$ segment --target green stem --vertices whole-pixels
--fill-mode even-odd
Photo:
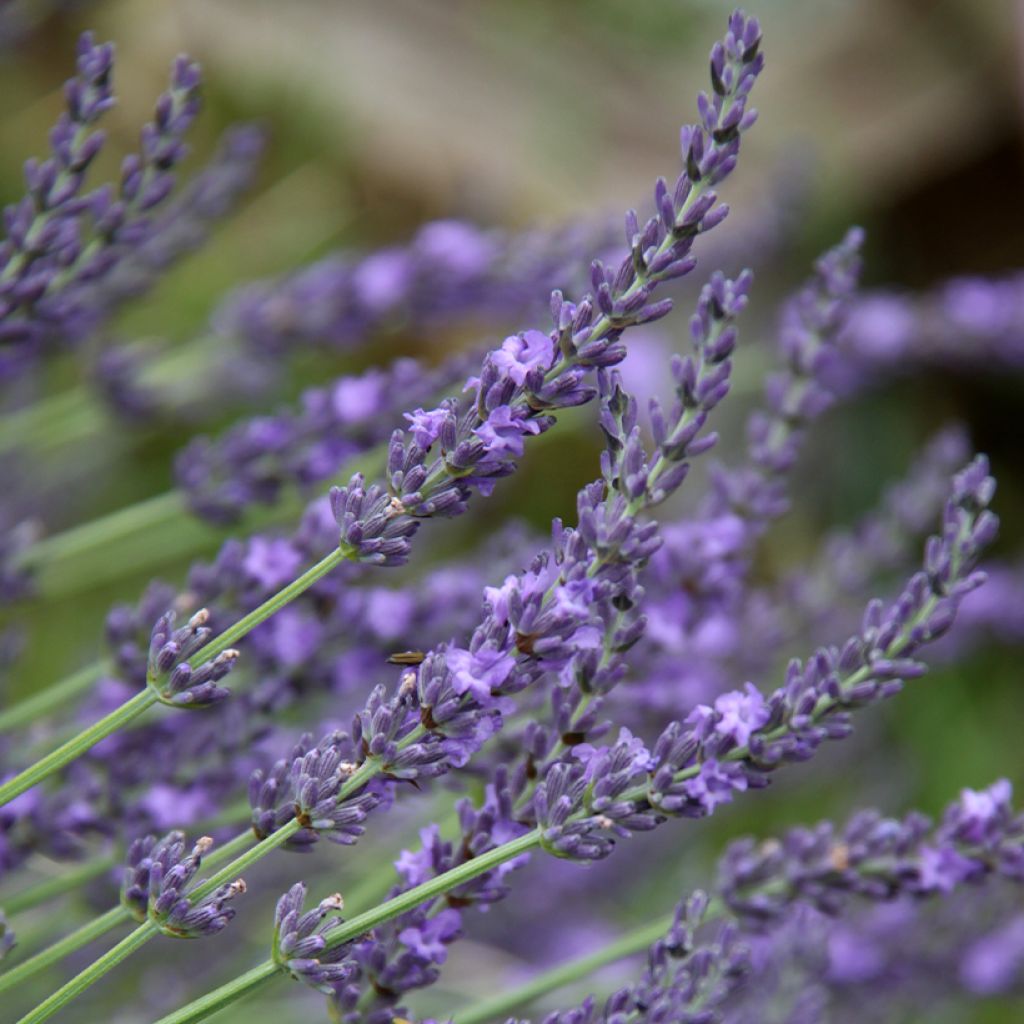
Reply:
[[[147,920],[99,958],[18,1021],[17,1024],[40,1024],[73,1000],[82,992],[104,976],[137,949],[141,947],[157,930],[156,925]]]
[[[455,1024],[485,1024],[492,1019],[505,1020],[511,1011],[531,1003],[545,995],[588,977],[596,970],[643,951],[668,932],[672,925],[674,915],[670,914],[626,933],[614,942],[585,956],[566,962],[540,974],[521,986],[503,991],[474,1003],[455,1015]]]
[[[94,938],[105,933],[121,923],[129,923],[132,919],[131,915],[123,905],[119,904],[65,938],[60,940],[10,971],[0,975],[0,991],[61,959],[80,948]],[[204,858],[204,866],[211,867],[230,858],[254,841],[251,831],[246,830],[213,851]],[[89,867],[97,869],[100,862],[96,862]],[[13,907],[13,901],[6,908]],[[18,974],[12,977],[16,970]]]
[[[327,947],[333,948],[351,941],[378,926],[500,865],[537,847],[541,838],[541,830],[535,829],[522,836],[485,853],[348,920],[333,932],[328,940]],[[255,968],[160,1020],[157,1024],[194,1024],[247,995],[251,990],[284,971],[272,960],[267,960]]]
[[[24,555],[23,564],[28,567],[71,557],[131,534],[152,530],[173,522],[188,510],[183,496],[179,491],[173,490],[144,500],[115,512],[46,538],[33,545]]]
[[[156,696],[148,689],[137,694],[112,712],[24,770],[0,786],[0,808],[12,800],[84,754],[95,745],[144,712],[158,701]]]
[[[162,1018],[157,1024],[185,1024],[185,1022],[202,1021],[244,997],[280,974],[281,970],[273,960],[267,960],[222,986],[191,1002],[180,1010]]]
[[[117,859],[111,853],[101,857],[73,866],[71,870],[14,893],[8,898],[0,897],[0,906],[10,916],[32,908],[73,890],[82,884],[103,874],[117,863]]]
[[[189,660],[189,664],[194,668],[216,657],[304,592],[346,560],[346,553],[338,547],[331,552],[303,574],[238,621],[195,653]]]
[[[159,700],[154,692],[147,688],[96,723],[32,765],[0,787],[0,808],[89,750],[93,746],[138,716]],[[189,664],[194,668],[214,658],[302,593],[344,561],[347,555],[340,548],[333,551],[291,583],[208,643],[189,659]]]
[[[299,831],[302,827],[295,818],[287,823],[228,864],[194,889],[188,892],[188,899],[194,904],[212,893],[221,886],[237,879],[243,871],[286,842]],[[246,837],[251,837],[251,833],[247,833]]]
[[[129,918],[122,907],[118,906],[84,925],[57,942],[31,957],[0,974],[0,993],[16,986],[38,972],[54,964],[98,938],[106,934]]]
[[[20,728],[35,720],[59,709],[68,702],[88,690],[99,677],[111,669],[111,665],[105,661],[98,661],[72,674],[55,684],[44,689],[0,712],[0,732],[8,731]]]

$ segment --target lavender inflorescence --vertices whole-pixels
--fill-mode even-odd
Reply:
[[[163,934],[180,938],[193,938],[213,934],[223,929],[236,913],[229,902],[247,890],[241,879],[225,884],[203,897],[195,898],[191,893],[193,880],[200,868],[203,858],[215,843],[210,837],[202,837],[189,849],[183,832],[174,831],[159,839],[150,835],[131,844],[121,888],[121,902],[137,921],[152,921]]]
[[[165,613],[156,623],[151,634],[147,676],[147,684],[162,702],[178,707],[204,707],[224,699],[230,691],[216,684],[230,672],[240,652],[230,648],[195,666],[188,660],[204,647],[210,638],[211,632],[207,625],[209,614],[206,609],[200,609],[180,628],[174,629],[174,611]]]
[[[544,1024],[615,1024],[639,1013],[646,1019],[712,1024],[733,1018],[744,1001],[760,998],[755,985],[764,969],[751,949],[762,937],[769,943],[783,942],[787,926],[806,927],[805,912],[810,908],[834,920],[856,903],[891,903],[904,898],[947,897],[954,889],[998,876],[1019,884],[1024,880],[1024,818],[1010,807],[1011,786],[1002,779],[984,791],[966,790],[946,811],[937,828],[925,815],[915,812],[898,821],[871,811],[856,813],[841,830],[826,821],[813,828],[793,828],[777,839],[733,841],[719,861],[716,883],[711,892],[697,891],[676,905],[665,932],[647,949],[647,967],[641,979],[614,992],[601,1004],[591,998],[579,1006],[544,1016]]]
[[[111,44],[97,44],[88,32],[78,44],[78,75],[65,86],[66,110],[51,133],[52,156],[43,162],[28,160],[25,170],[28,195],[5,211],[7,235],[0,256],[5,341],[17,352],[20,347],[31,352],[51,338],[77,340],[95,327],[94,311],[88,293],[150,235],[151,212],[167,198],[174,184],[173,170],[186,153],[182,139],[199,109],[199,67],[184,56],[173,65],[170,88],[158,99],[153,120],[141,130],[141,152],[124,157],[116,197],[110,185],[84,193],[86,172],[104,144],[104,135],[93,126],[114,103],[112,88],[114,52]]]
[[[757,118],[747,99],[764,63],[759,22],[737,11],[710,56],[711,92],[698,97],[699,123],[681,129],[682,173],[655,185],[653,217],[626,214],[626,257],[608,256],[602,229],[507,237],[454,222],[429,224],[408,247],[316,263],[300,274],[240,291],[214,316],[217,332],[234,342],[196,400],[207,403],[242,348],[239,389],[259,393],[294,348],[350,349],[383,327],[436,325],[454,315],[532,311],[535,295],[572,278],[581,238],[600,249],[582,299],[550,291],[550,329],[528,328],[436,366],[408,358],[315,386],[290,411],[256,416],[178,449],[176,502],[212,523],[239,523],[250,509],[352,474],[308,505],[296,526],[228,540],[179,587],[152,581],[136,605],[117,605],[106,618],[107,650],[79,716],[99,720],[17,775],[5,765],[32,758],[15,728],[0,750],[0,869],[21,869],[34,854],[84,859],[95,840],[107,859],[82,877],[110,871],[110,849],[128,839],[119,903],[91,927],[0,975],[0,993],[123,921],[139,927],[23,1018],[39,1024],[153,937],[209,937],[231,922],[250,867],[278,850],[308,854],[321,839],[352,848],[386,812],[416,818],[419,791],[461,792],[450,815],[425,823],[394,863],[398,881],[370,907],[350,916],[337,892],[307,909],[307,884],[297,881],[278,899],[268,961],[165,1019],[195,1023],[273,977],[286,975],[325,995],[331,1020],[383,1024],[412,1020],[419,990],[436,983],[455,943],[513,892],[520,869],[556,873],[552,859],[590,864],[597,879],[620,842],[680,818],[703,818],[852,732],[855,713],[889,698],[926,671],[922,649],[944,638],[987,576],[977,566],[998,532],[988,463],[955,431],[938,435],[901,485],[851,531],[829,536],[812,568],[758,579],[759,539],[789,509],[791,480],[812,423],[874,372],[863,322],[873,300],[857,296],[863,233],[853,228],[782,309],[778,355],[738,463],[713,467],[708,495],[690,513],[670,511],[695,461],[718,443],[709,423],[732,386],[738,319],[748,304],[753,274],[709,274],[689,324],[690,349],[667,364],[672,396],[642,405],[624,383],[625,334],[672,311],[664,286],[694,271],[693,243],[727,216],[715,190],[735,168],[742,136]],[[793,967],[792,1020],[824,1015],[833,979],[801,958],[809,937],[867,925],[859,906],[949,901],[978,892],[978,882],[1024,882],[1024,823],[1005,780],[983,791],[965,790],[936,826],[917,812],[895,820],[872,811],[765,840],[735,840],[719,859],[716,886],[677,903],[635,983],[542,1018],[549,1024],[758,1020],[757,1001]],[[112,103],[113,50],[84,35],[49,161],[26,166],[29,195],[6,211],[8,236],[0,251],[0,318],[9,377],[49,350],[91,338],[116,305],[150,287],[164,267],[196,244],[249,178],[262,142],[252,128],[229,134],[212,163],[173,198],[174,179],[199,102],[199,67],[183,57],[115,188],[85,192],[85,173],[104,141],[93,125]],[[547,541],[513,526],[455,561],[404,571],[397,586],[377,585],[376,569],[406,566],[423,520],[458,517],[520,467],[528,439],[551,431],[565,410],[592,403],[603,444],[598,477],[578,490],[575,527],[555,519]],[[99,348],[97,382],[119,414],[141,422],[185,410],[147,380],[153,356],[137,344]],[[9,604],[28,591],[34,528],[23,523],[0,536],[0,599]],[[941,529],[925,541],[923,565],[893,597],[869,600],[856,627],[849,611],[897,570],[941,504]],[[788,663],[781,686],[767,693],[748,679],[769,674],[793,641],[825,630],[851,637]],[[541,878],[553,933],[568,932],[579,894]],[[984,941],[1024,946],[1005,915],[976,928]],[[153,704],[207,712],[136,721]],[[997,569],[997,601],[1021,588],[1011,569]],[[0,912],[0,958],[15,942]],[[978,604],[973,625],[1000,617]],[[248,809],[231,801],[247,778]]]

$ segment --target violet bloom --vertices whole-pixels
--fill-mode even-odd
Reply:
[[[172,69],[170,89],[158,99],[153,121],[142,128],[140,152],[124,158],[116,192],[110,185],[85,193],[86,171],[103,146],[104,136],[92,127],[114,102],[112,90],[113,46],[97,45],[88,32],[78,41],[78,75],[65,85],[66,110],[51,133],[52,156],[41,163],[31,159],[26,165],[27,197],[6,209],[7,238],[0,247],[0,329],[8,350],[38,352],[50,344],[81,341],[96,326],[103,313],[102,283],[120,262],[129,259],[153,237],[155,212],[168,199],[174,184],[173,169],[185,155],[184,138],[199,109],[199,69],[186,57],[178,58]],[[25,362],[6,360],[3,366],[14,370]]]

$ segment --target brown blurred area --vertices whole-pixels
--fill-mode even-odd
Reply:
[[[254,82],[315,110],[323,147],[341,147],[356,157],[369,204],[407,203],[425,215],[460,214],[483,220],[520,224],[621,207],[643,199],[654,176],[672,163],[677,126],[693,116],[691,96],[703,83],[708,40],[714,37],[729,6],[714,3],[522,2],[427,0],[300,0],[286,4],[252,0],[187,0],[175,3],[135,2],[101,10],[121,48],[126,73],[141,78],[181,47],[197,53],[241,105]],[[771,197],[775,172],[797,154],[810,160],[811,212],[827,222],[859,220],[877,224],[872,275],[917,284],[951,271],[1015,266],[1021,262],[1024,208],[1019,201],[1024,90],[1018,55],[1024,30],[1024,9],[1006,0],[872,0],[814,3],[773,1],[754,11],[764,22],[769,65],[757,98],[763,116],[729,196],[738,216]]]
[[[356,216],[371,237],[402,235],[406,222],[444,214],[518,226],[642,202],[655,175],[673,166],[678,123],[693,118],[692,95],[704,84],[707,44],[718,33],[729,4],[631,0],[463,0],[291,0],[285,4],[263,0],[133,0],[72,8],[25,45],[52,51],[57,83],[79,21],[118,41],[123,124],[138,124],[159,88],[167,61],[180,49],[198,56],[223,99],[240,114],[269,117],[274,128],[315,134],[320,159],[333,155],[346,164],[345,196],[339,180],[336,216]],[[1024,14],[1011,0],[774,0],[749,7],[764,21],[768,70],[757,90],[762,120],[729,193],[739,223],[771,195],[789,160],[808,161],[810,198],[805,207],[810,229],[859,220],[875,228],[870,277],[918,284],[959,269],[993,270],[1021,263],[1024,216],[1020,195],[1023,84],[1019,60]]]

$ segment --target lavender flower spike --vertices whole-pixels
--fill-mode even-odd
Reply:
[[[326,942],[331,932],[342,920],[340,915],[344,902],[339,893],[321,900],[316,909],[303,913],[302,909],[306,894],[306,886],[299,882],[280,898],[276,906],[272,954],[273,960],[296,980],[301,980],[328,996],[352,977],[357,968],[348,959],[348,950],[343,946],[327,949]]]
[[[837,360],[836,346],[859,280],[863,231],[852,227],[841,243],[816,260],[814,276],[785,304],[780,327],[779,351],[786,369],[769,377],[764,388],[766,409],[752,415],[748,424],[749,465],[732,470],[718,469],[714,475],[709,514],[723,514],[736,509],[758,532],[788,508],[783,481],[796,459],[805,428],[832,404],[833,395],[823,382],[830,364]]]
[[[144,245],[152,234],[153,211],[165,201],[173,188],[173,169],[187,152],[182,140],[199,109],[199,69],[189,58],[181,57],[173,64],[170,88],[157,101],[153,121],[142,128],[140,154],[124,158],[116,196],[109,185],[84,194],[86,171],[103,146],[104,135],[91,129],[114,101],[112,90],[113,48],[111,44],[97,45],[87,32],[78,44],[78,74],[65,85],[66,110],[51,133],[51,157],[43,162],[29,160],[24,168],[28,195],[3,211],[7,237],[0,246],[0,338],[7,352],[0,366],[0,376],[20,372],[47,344],[78,341],[88,335],[103,315],[102,283],[120,262]]]
[[[805,664],[794,659],[787,670],[785,684],[766,699],[754,686],[720,696],[713,706],[698,705],[684,721],[668,724],[649,753],[630,735],[622,735],[614,746],[587,750],[583,764],[564,761],[554,764],[533,795],[534,810],[545,848],[561,856],[581,860],[601,859],[610,853],[615,836],[655,827],[665,815],[702,818],[732,799],[736,792],[768,785],[770,774],[784,763],[809,760],[824,741],[846,737],[851,732],[851,711],[889,697],[901,689],[904,681],[924,674],[925,666],[913,658],[919,649],[947,632],[964,597],[984,582],[984,574],[974,569],[983,549],[996,537],[997,519],[987,508],[996,487],[981,456],[955,476],[944,513],[942,534],[930,537],[925,547],[924,570],[913,576],[900,596],[888,606],[878,600],[868,603],[861,632],[839,648],[821,648]]]
[[[645,1011],[656,1021],[698,1021],[709,1024],[722,1020],[725,999],[739,994],[755,1000],[760,994],[750,983],[758,980],[746,948],[759,935],[774,947],[784,926],[800,927],[808,906],[831,918],[841,918],[855,901],[891,902],[902,897],[946,896],[959,886],[976,885],[993,876],[1024,884],[1024,815],[1012,811],[1010,783],[1002,779],[981,792],[967,789],[948,807],[938,828],[916,811],[897,821],[871,811],[858,812],[841,829],[825,821],[812,828],[793,828],[777,839],[741,839],[730,843],[718,864],[716,885],[709,894],[697,891],[677,905],[663,935],[650,947],[644,979],[613,993],[599,1010],[594,1001],[544,1017],[545,1024],[618,1023],[623,1013]],[[632,946],[628,936],[611,946],[606,962],[628,954]],[[483,1020],[485,1010],[497,1009],[485,1003],[456,1019],[467,1024]],[[520,1001],[514,991],[503,1004],[509,1008]],[[560,985],[566,982],[565,964],[558,971]]]
[[[238,650],[230,649],[222,651],[214,658],[193,666],[188,659],[203,648],[210,638],[212,632],[206,625],[209,615],[206,609],[200,609],[178,630],[173,629],[175,613],[170,611],[161,616],[153,628],[150,643],[147,678],[148,686],[161,702],[174,707],[193,708],[209,706],[227,697],[231,691],[216,684],[230,672],[239,655]]]
[[[182,938],[193,938],[212,934],[224,928],[234,915],[234,909],[228,906],[229,902],[246,891],[245,883],[240,879],[221,886],[199,900],[190,895],[190,884],[199,870],[203,857],[214,844],[209,837],[200,838],[187,854],[184,833],[175,830],[158,841],[154,835],[133,841],[129,849],[121,892],[121,903],[139,921],[150,920],[166,935]]]

